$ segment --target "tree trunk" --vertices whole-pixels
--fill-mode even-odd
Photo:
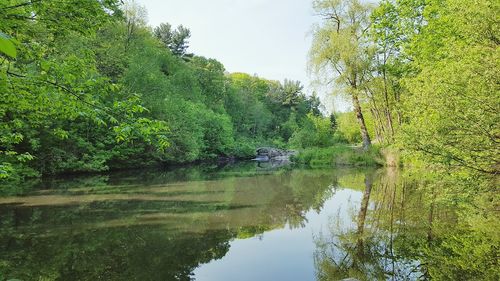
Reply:
[[[433,234],[432,229],[433,231],[433,226],[435,207],[435,202],[436,196],[435,189],[433,186],[432,190],[433,198],[430,205],[430,209],[428,217],[428,227],[427,238],[429,245],[433,238]]]
[[[392,142],[394,135],[394,131],[391,113],[391,109],[390,108],[388,94],[387,81],[386,72],[384,68],[383,72],[384,90],[384,91],[385,111],[387,120],[391,135],[390,136]]]
[[[402,124],[402,114],[400,108],[400,95],[397,90],[394,91],[394,96],[395,106],[397,114],[398,124],[400,127]]]
[[[376,103],[375,99],[373,95],[371,95],[370,99],[372,103],[372,113],[374,118],[375,128],[379,127],[378,128],[379,134],[374,137],[379,141],[383,140],[383,136],[386,135],[386,131],[383,120],[382,119],[380,111]]]
[[[375,135],[375,139],[380,140],[382,135],[381,133],[381,129],[379,125],[378,125],[376,121],[375,124],[375,128],[374,126]],[[376,116],[375,110],[372,107],[370,110],[373,116]]]
[[[365,222],[369,203],[371,192],[373,185],[373,176],[370,172],[365,175],[365,191],[364,191],[360,209],[358,214],[357,227],[357,233],[358,235],[362,235],[364,231]]]
[[[392,117],[391,110],[389,103],[389,99],[388,95],[389,95],[387,83],[388,85],[388,82],[386,69],[387,65],[388,55],[386,51],[384,51],[383,56],[384,54],[383,63],[383,68],[382,68],[384,92],[385,109],[385,113],[387,120],[388,126],[390,130],[390,141],[393,141],[394,135],[394,130]]]
[[[365,189],[362,200],[360,209],[358,214],[357,223],[357,232],[356,230],[357,238],[357,242],[356,244],[358,259],[362,259],[364,255],[364,237],[363,237],[366,218],[370,197],[371,192],[373,184],[373,174],[369,171],[365,176]]]
[[[360,130],[363,143],[363,147],[366,151],[367,150],[371,144],[370,136],[369,135],[367,130],[365,121],[362,113],[361,108],[358,97],[356,93],[353,93],[352,96],[353,105],[357,120],[360,126]]]

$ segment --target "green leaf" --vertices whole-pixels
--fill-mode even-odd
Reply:
[[[2,53],[13,58],[16,58],[17,54],[17,51],[13,41],[10,37],[5,34],[0,32],[0,53]]]
[[[48,71],[50,68],[50,63],[46,61],[41,61],[40,64],[41,69],[44,71]]]

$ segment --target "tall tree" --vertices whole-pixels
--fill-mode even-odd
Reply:
[[[162,23],[154,29],[154,33],[155,37],[161,41],[165,46],[171,50],[174,55],[181,57],[191,57],[192,55],[187,53],[188,46],[188,40],[192,34],[189,29],[181,25],[174,30],[171,25],[167,23]]]
[[[376,134],[389,143],[394,141],[394,137],[403,122],[402,97],[404,90],[401,82],[403,77],[412,75],[411,61],[413,61],[411,53],[407,51],[410,44],[424,26],[423,13],[424,7],[432,1],[418,0],[382,0],[376,9],[372,12],[371,19],[370,37],[374,44],[376,50],[373,62],[373,76],[370,86],[369,96],[372,114],[374,118]]]
[[[126,22],[127,35],[126,36],[126,49],[128,49],[131,42],[137,35],[140,29],[145,27],[147,23],[147,12],[145,8],[137,3],[135,0],[128,0],[124,2],[123,9]]]
[[[285,79],[283,85],[283,91],[285,95],[284,97],[283,104],[288,105],[296,105],[299,101],[300,98],[302,94],[303,88],[300,81],[294,81]]]
[[[313,5],[316,12],[324,18],[324,23],[314,31],[313,38],[313,44],[310,51],[310,62],[313,68],[317,72],[324,71],[332,75],[336,78],[327,82],[335,82],[344,89],[351,97],[357,120],[359,125],[363,143],[363,147],[366,149],[371,145],[371,141],[363,115],[360,100],[360,96],[364,90],[365,85],[369,76],[371,60],[373,56],[373,49],[368,39],[368,32],[370,25],[369,17],[371,9],[371,5],[362,3],[358,0],[316,0]]]

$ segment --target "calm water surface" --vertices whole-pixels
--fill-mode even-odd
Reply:
[[[201,280],[337,280],[353,276],[362,280],[415,280],[428,278],[428,273],[436,266],[425,251],[433,250],[432,240],[456,225],[456,216],[452,209],[437,203],[415,183],[404,180],[398,170],[340,170],[268,169],[251,162],[223,168],[206,167],[184,168],[171,171],[133,171],[100,176],[52,180],[21,196],[0,196],[0,280]]]

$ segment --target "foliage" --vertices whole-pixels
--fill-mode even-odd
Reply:
[[[17,50],[15,46],[15,41],[9,36],[5,34],[0,32],[0,53],[2,53],[7,56],[11,58],[16,58],[17,54]]]
[[[330,146],[334,144],[334,131],[330,119],[325,117],[319,116],[315,116],[310,112],[305,119],[304,118],[301,124],[300,129],[294,132],[290,140],[290,146],[295,148],[318,147],[325,147]]]
[[[499,153],[498,149],[500,116],[498,114],[500,107],[499,89],[496,82],[499,78],[497,63],[499,58],[498,47],[499,34],[494,22],[499,8],[497,1],[480,1],[464,3],[460,1],[449,0],[443,5],[432,2],[425,9],[427,23],[411,45],[415,61],[412,65],[417,71],[416,75],[403,80],[409,96],[404,100],[405,112],[408,120],[404,125],[400,141],[409,148],[423,156],[430,161],[454,167],[464,168],[470,171],[491,174],[498,173]]]
[[[323,167],[346,166],[374,166],[383,165],[383,161],[378,148],[373,146],[368,150],[361,149],[344,145],[336,145],[331,147],[319,148],[307,148],[300,151],[298,155],[294,156],[292,159],[295,163],[312,167]]]
[[[114,1],[97,2],[93,1],[61,1],[57,4],[47,1],[24,2],[16,1],[6,1],[0,10],[0,24],[11,35],[15,26],[18,51],[17,56],[3,59],[0,65],[0,76],[1,100],[0,109],[1,125],[0,151],[1,173],[3,178],[18,179],[39,173],[48,174],[64,171],[97,171],[107,169],[107,162],[114,156],[108,152],[117,142],[139,140],[147,144],[157,143],[156,148],[160,150],[169,145],[163,136],[167,126],[159,120],[151,120],[141,115],[147,111],[135,95],[120,95],[121,87],[111,82],[98,71],[95,54],[92,45],[97,31],[111,22],[119,19],[118,3]],[[87,20],[91,15],[93,19],[92,25]]]
[[[193,55],[187,54],[188,44],[188,40],[191,35],[190,30],[185,27],[181,25],[176,28],[178,29],[172,29],[171,25],[167,23],[163,23],[154,29],[154,36],[164,44],[164,46],[171,50],[174,55],[181,57],[188,57]]]
[[[361,94],[369,91],[366,85],[369,81],[371,76],[371,65],[374,55],[374,49],[371,44],[367,32],[370,26],[369,16],[372,9],[372,5],[363,3],[358,0],[317,0],[313,2],[314,10],[325,18],[324,22],[315,29],[313,36],[313,43],[310,52],[310,63],[315,73],[323,76],[327,75],[327,84],[333,82],[345,92],[351,98],[360,128],[364,149],[368,149],[371,143],[371,139],[367,130],[360,101]]]
[[[342,138],[346,140],[347,143],[356,144],[361,142],[361,137],[358,126],[356,122],[355,116],[354,112],[348,112],[344,113],[340,113],[337,118],[338,122],[338,128],[337,132]]]
[[[498,146],[500,128],[497,61],[499,36],[496,16],[500,8],[496,1],[485,0],[464,2],[456,0],[383,0],[373,9],[369,17],[364,16],[362,6],[359,1],[324,0],[314,2],[315,8],[326,19],[316,31],[311,53],[311,62],[319,77],[324,76],[330,81],[334,76],[337,86],[357,85],[360,109],[353,99],[354,112],[338,114],[339,135],[350,143],[360,143],[364,130],[380,144],[392,146],[400,150],[404,157],[412,162],[421,161],[454,173],[466,172],[472,175],[480,175],[488,180],[498,174],[499,155]],[[361,15],[355,24],[346,17],[346,11]],[[367,26],[355,40],[348,40],[352,34],[357,34],[359,26]],[[339,90],[352,95],[352,89],[345,88]],[[360,111],[367,126],[360,123]],[[353,77],[360,78],[359,83],[344,83],[356,82]],[[361,134],[357,131],[361,124]],[[345,34],[350,29],[351,35]]]
[[[287,80],[282,83],[244,74],[227,74],[223,65],[216,60],[188,53],[190,31],[181,25],[175,30],[166,22],[153,30],[147,26],[146,10],[135,1],[81,1],[63,0],[58,2],[9,0],[0,4],[0,25],[4,33],[0,33],[0,121],[0,178],[6,186],[30,177],[73,172],[97,172],[121,168],[147,166],[163,163],[186,163],[223,157],[253,158],[256,147],[264,145],[288,146],[288,141],[311,112],[316,116],[320,115],[320,104],[317,96],[307,97],[300,82]]]

